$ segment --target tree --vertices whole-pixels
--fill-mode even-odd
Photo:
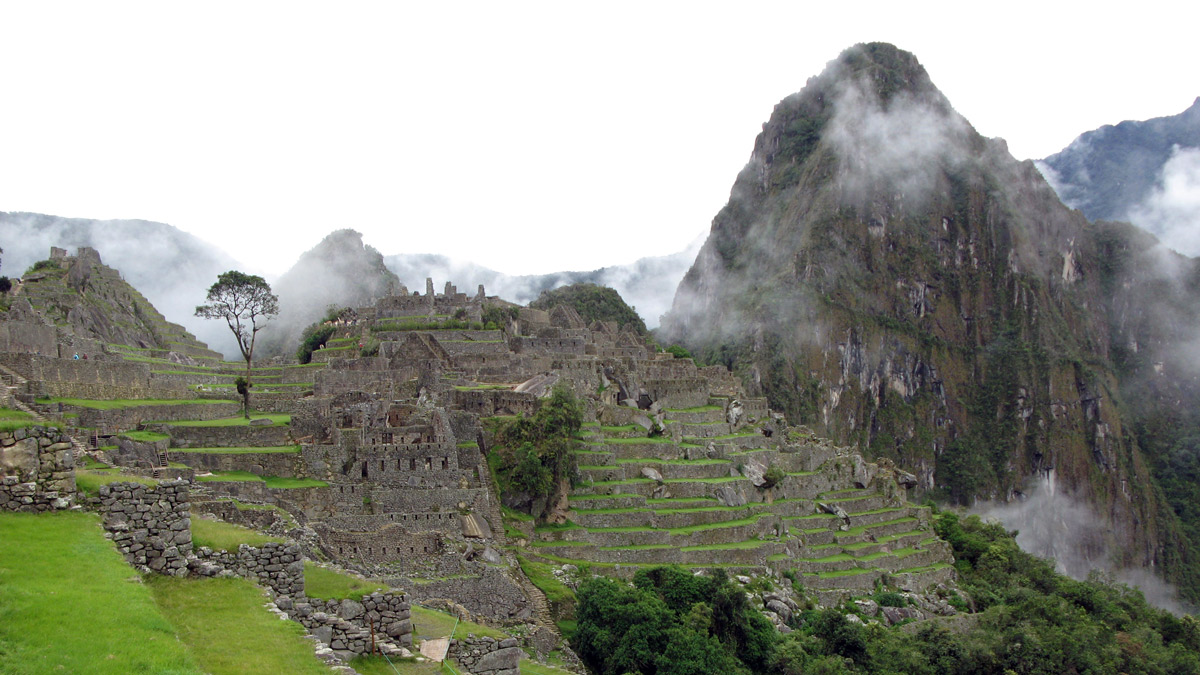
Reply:
[[[242,355],[246,362],[245,386],[238,388],[243,397],[245,417],[249,418],[251,375],[251,362],[257,333],[262,329],[267,321],[279,313],[278,297],[272,293],[269,284],[261,277],[232,270],[219,275],[217,282],[208,289],[207,298],[208,304],[195,307],[195,316],[210,319],[224,319],[235,336]]]

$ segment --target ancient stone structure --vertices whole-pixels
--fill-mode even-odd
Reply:
[[[222,572],[229,572],[238,576],[252,579],[261,585],[271,588],[276,594],[302,598],[305,589],[303,557],[299,545],[269,542],[260,547],[254,547],[242,544],[235,553],[221,550],[215,551],[206,547],[196,549],[194,557],[188,560],[188,568],[194,574],[200,576],[216,576]]]
[[[524,653],[515,638],[500,640],[488,637],[452,640],[450,647],[450,655],[468,672],[474,675],[519,675],[519,663]]]
[[[150,486],[134,482],[120,482],[101,486],[99,492],[100,509],[103,517],[103,525],[118,549],[129,563],[139,569],[177,576],[186,576],[188,572],[188,556],[192,550],[188,493],[189,485],[187,481],[177,480]]]
[[[0,510],[27,511],[42,511],[68,508],[75,499],[74,455],[70,439],[57,429],[35,426],[0,433]]]

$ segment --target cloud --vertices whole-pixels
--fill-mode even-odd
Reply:
[[[1018,530],[1016,541],[1023,550],[1038,557],[1053,560],[1057,571],[1078,580],[1086,579],[1094,571],[1100,571],[1106,578],[1140,588],[1147,600],[1156,606],[1180,614],[1185,612],[1174,588],[1145,568],[1130,568],[1114,569],[1111,564],[1114,557],[1106,542],[1106,525],[1084,501],[1073,498],[1057,487],[1052,471],[1038,479],[1023,498],[1007,503],[979,502],[971,510],[986,520],[998,520],[1007,530]]]
[[[947,166],[955,166],[968,156],[969,125],[937,92],[920,94],[900,91],[885,102],[880,100],[867,80],[849,80],[835,100],[834,113],[822,135],[836,150],[839,160],[839,183],[844,201],[856,205],[876,194],[898,195],[910,207],[919,207],[936,187]]]
[[[1163,166],[1153,191],[1139,204],[1128,211],[1128,220],[1156,234],[1166,246],[1190,256],[1200,255],[1200,148],[1184,148],[1175,145],[1170,157]]]

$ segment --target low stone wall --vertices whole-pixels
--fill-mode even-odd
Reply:
[[[241,453],[212,453],[182,452],[178,450],[169,450],[168,454],[171,461],[182,463],[200,472],[213,472],[246,471],[261,476],[294,477],[302,475],[302,460],[299,452]]]
[[[219,550],[215,551],[206,547],[196,549],[195,555],[188,563],[188,569],[198,576],[216,576],[224,570],[238,576],[253,579],[259,584],[271,588],[276,594],[297,597],[303,596],[305,588],[303,559],[300,546],[296,544],[284,544],[271,542],[259,547],[253,547],[243,544],[234,552]]]
[[[177,576],[186,576],[188,572],[188,555],[192,550],[189,504],[189,482],[177,479],[151,486],[130,482],[114,483],[99,487],[99,498],[104,528],[129,563],[137,568]]]
[[[292,444],[288,425],[208,427],[194,426],[154,425],[154,430],[169,434],[172,438],[172,446],[184,448],[213,447],[253,447],[280,446]]]
[[[465,671],[474,675],[520,675],[519,663],[525,652],[519,647],[517,638],[498,640],[488,637],[452,640],[449,654],[462,666]]]
[[[74,472],[74,454],[68,437],[57,429],[44,427],[30,427],[0,433],[0,510],[21,511],[44,511],[68,508],[74,500],[76,491]]]
[[[348,660],[356,656],[370,653],[382,643],[390,642],[401,647],[408,648],[412,646],[411,606],[407,595],[399,594],[374,593],[363,597],[361,602],[348,599],[338,600],[325,600],[301,597],[276,599],[276,605],[293,619],[304,625],[313,636],[330,646],[338,656]]]
[[[133,406],[125,408],[105,410],[59,404],[56,408],[61,412],[73,412],[78,415],[75,424],[82,427],[111,430],[120,430],[133,429],[145,421],[208,420],[234,416],[241,410],[239,404],[231,402],[222,404],[186,404]]]

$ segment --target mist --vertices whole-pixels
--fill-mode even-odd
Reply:
[[[968,154],[969,124],[953,110],[940,94],[925,93],[919,97],[903,90],[884,103],[876,94],[870,82],[856,79],[845,85],[836,99],[833,116],[822,135],[836,151],[839,159],[839,182],[844,203],[857,205],[876,195],[898,193],[908,208],[920,208],[937,185],[945,169],[959,164]]]
[[[1140,588],[1149,603],[1178,615],[1189,611],[1179,600],[1175,588],[1146,568],[1113,568],[1110,561],[1116,558],[1107,542],[1111,540],[1106,522],[1083,502],[1069,495],[1057,485],[1052,470],[1034,480],[1022,498],[1007,503],[978,501],[970,511],[987,520],[999,521],[1007,530],[1017,530],[1016,540],[1022,550],[1039,557],[1052,560],[1057,571],[1077,580],[1085,580],[1095,570],[1106,578]]]
[[[661,315],[669,309],[679,283],[697,255],[703,242],[703,235],[691,242],[685,250],[665,256],[645,257],[626,265],[616,265],[588,271],[568,271],[537,275],[510,275],[470,262],[435,254],[403,254],[387,256],[384,262],[408,288],[423,291],[426,278],[432,278],[439,292],[446,281],[453,283],[461,292],[474,293],[478,285],[483,284],[487,294],[520,304],[527,304],[535,299],[544,291],[576,283],[593,283],[614,288],[627,303],[633,307],[649,328],[658,327]]]
[[[1188,256],[1200,255],[1200,148],[1183,148],[1176,145],[1160,171],[1154,187],[1142,202],[1131,208],[1126,216],[1129,221],[1152,232],[1167,246]]]

